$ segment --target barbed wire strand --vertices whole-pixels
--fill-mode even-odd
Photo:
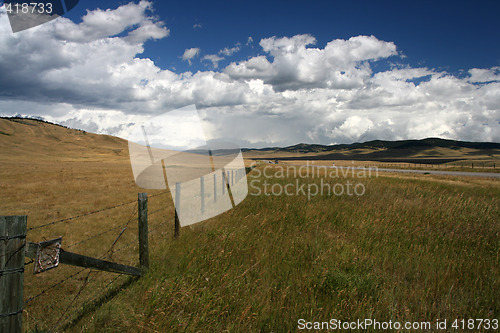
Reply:
[[[96,214],[104,211],[113,209],[124,206],[129,204],[136,203],[135,199],[134,201],[127,202],[115,205],[115,206],[108,207],[94,211],[89,212],[87,213],[81,214],[67,218],[62,219],[54,221],[44,224],[41,225],[28,228],[28,231],[30,231],[38,229],[47,227],[53,225],[78,219],[84,217]]]
[[[161,227],[168,223],[170,221],[166,220],[168,221],[165,221],[154,226],[155,227],[149,230],[149,234],[153,234]]]
[[[157,213],[161,211],[166,209],[168,207],[163,207],[161,208],[156,210],[150,213],[148,213],[148,217]]]
[[[129,224],[132,220],[136,212],[135,206],[127,223],[117,226],[78,242],[70,245],[68,248],[80,244],[89,240],[95,238],[124,226],[123,228],[105,255],[101,256],[100,259],[111,256],[115,253],[127,248],[134,243],[137,242],[137,238],[128,243],[124,246],[115,251],[113,249],[126,230]],[[38,229],[52,225],[69,221],[86,216],[92,215],[104,211],[124,206],[136,202],[134,201],[121,204],[72,217],[51,222],[43,225],[30,228],[27,230],[33,230]],[[80,296],[83,291],[89,283],[91,275],[94,272],[96,277],[100,271],[90,271],[86,277],[84,283],[66,309],[61,317],[51,331],[61,324],[61,320],[74,303]],[[89,268],[85,268],[62,280],[25,301],[25,305],[31,302],[48,291],[78,275]],[[104,288],[105,289],[124,274],[118,274],[115,278],[110,281]],[[156,197],[168,193],[168,191],[149,196],[151,197]],[[149,214],[152,215],[168,207],[163,207]],[[98,298],[97,296],[84,303],[85,305]],[[165,221],[156,227],[155,229],[167,222]],[[27,263],[30,264],[34,261]]]
[[[87,300],[82,304],[80,306],[81,309],[85,309],[88,305],[100,298],[101,298],[106,294],[104,293],[100,294],[98,294],[94,297]],[[105,290],[113,283],[118,279],[123,276],[125,276],[123,274],[119,274],[113,278],[110,282],[105,285],[102,289]],[[64,324],[62,329],[64,330],[72,326],[72,322],[71,321],[69,322]],[[66,320],[72,316],[74,314],[78,311],[74,311],[64,318],[64,320]],[[53,329],[58,327],[59,326],[63,323],[63,321],[59,321],[53,328]]]
[[[132,240],[132,241],[128,243],[124,246],[116,250],[114,250],[115,255],[118,252],[122,251],[122,250],[127,248],[134,243],[137,242],[137,239],[136,239]]]
[[[148,195],[149,198],[155,197],[163,195],[167,193],[169,193],[169,191],[165,191],[163,192],[151,195]]]
[[[95,273],[94,277],[103,271],[89,271],[89,273],[86,277],[83,284],[75,296],[61,316],[56,322],[55,326],[49,331],[51,331],[58,327],[62,321],[61,320],[67,313],[76,300],[79,298],[84,289],[88,286],[90,279],[91,273]],[[103,259],[107,257],[109,258],[112,256],[114,247],[123,234],[127,229],[128,225],[132,220],[135,214],[135,210],[133,210],[131,216],[119,234],[106,253],[98,259]],[[67,316],[64,320],[65,320],[77,311],[74,311]],[[118,273],[118,277],[123,274]]]
[[[0,237],[0,241],[3,241],[7,243],[12,240],[17,239],[25,239],[26,237],[26,235],[17,235],[15,236],[2,236]],[[19,252],[20,249],[16,249],[15,251],[11,252],[7,252],[1,255],[0,254],[0,258],[4,258],[5,257],[10,256],[8,260],[6,262],[4,266],[6,266],[11,259],[13,255],[14,255]]]
[[[62,313],[62,314],[56,322],[54,326],[48,331],[51,332],[58,327],[61,323],[61,319],[63,319],[63,318],[74,303],[79,297],[85,288],[88,284],[90,280],[90,276],[93,272],[94,271],[89,271],[86,277],[85,277],[83,285],[82,285],[77,293],[73,298],[70,303]],[[73,313],[70,313],[65,319],[66,319]]]
[[[36,261],[33,259],[31,259],[31,261],[23,263],[25,264],[23,265],[27,266],[34,263]]]
[[[96,238],[110,232],[124,227],[125,225],[126,224],[123,224],[116,226],[105,231],[94,235],[89,237],[85,239],[74,243],[66,247],[67,249],[81,244],[88,241]]]
[[[6,261],[3,268],[0,271],[0,276],[2,276],[7,269],[6,268],[11,259],[20,251],[25,247],[25,244],[22,244],[19,248],[14,251],[10,253],[10,256]],[[24,270],[24,265],[23,268]]]
[[[66,248],[70,248],[88,241],[108,233],[117,229],[119,229],[127,226],[135,215],[137,209],[134,205],[134,207],[132,211],[131,216],[127,222],[123,224],[116,226],[102,232],[89,237],[83,240],[81,240],[66,247]]]
[[[108,258],[112,256],[114,253],[114,247],[125,231],[135,215],[135,210],[131,215],[129,219],[120,233],[113,243],[109,250],[107,251],[106,255],[109,254],[108,257]],[[135,238],[134,241],[136,241]]]
[[[83,272],[84,271],[90,268],[84,268],[79,271],[58,282],[42,291],[36,295],[27,299],[24,304],[28,304],[30,303],[35,299],[39,297],[48,291],[76,276]],[[112,246],[103,256],[102,256],[98,259],[102,259],[106,257],[112,249],[116,243],[116,239]],[[126,224],[129,224],[135,214],[135,211],[134,211],[131,218],[128,220]],[[120,238],[123,233],[123,231],[122,231],[119,236]]]
[[[88,269],[89,268],[84,268],[79,271],[69,276],[47,288],[40,292],[34,296],[29,298],[25,301],[25,305],[29,304],[30,303],[37,298],[44,294],[48,291],[51,290],[57,286],[78,275],[84,271]]]

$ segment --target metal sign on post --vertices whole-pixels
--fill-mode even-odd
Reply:
[[[62,236],[58,238],[38,243],[37,246],[38,247],[36,253],[34,270],[34,274],[37,274],[46,271],[50,269],[55,268],[59,265],[60,261],[60,253],[62,240]]]
[[[26,256],[35,260],[34,274],[40,273],[56,267],[60,264],[70,265],[112,272],[137,276],[141,276],[141,269],[134,267],[120,264],[86,256],[65,251],[61,247],[62,238],[55,239],[39,243],[27,243]]]

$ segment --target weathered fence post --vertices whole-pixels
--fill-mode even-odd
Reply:
[[[217,178],[215,172],[214,175],[214,202],[218,201],[217,200],[217,187],[216,182],[217,184]]]
[[[223,169],[222,171],[222,185],[221,183],[222,189],[222,195],[226,194],[225,193],[226,183],[225,179],[226,177],[225,171]]]
[[[22,314],[24,301],[23,294],[25,246],[27,227],[27,216],[0,216],[0,289],[1,293],[0,306],[0,332],[10,332],[15,333],[22,332]]]
[[[138,193],[138,227],[139,249],[139,255],[140,267],[143,274],[148,270],[149,266],[148,236],[148,200],[147,193]]]
[[[175,188],[175,201],[174,205],[175,207],[175,212],[174,231],[174,238],[178,238],[180,234],[180,224],[178,214],[178,210],[180,210],[180,206],[181,202],[180,201],[181,187],[181,183],[177,181]]]
[[[200,186],[201,204],[201,213],[204,213],[205,209],[205,193],[204,180],[204,176],[201,176],[200,179]]]

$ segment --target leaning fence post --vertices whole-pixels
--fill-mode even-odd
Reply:
[[[178,210],[180,210],[180,206],[181,202],[180,203],[181,183],[177,181],[175,188],[175,204],[174,202],[175,212],[174,231],[174,238],[178,238],[180,234],[180,224],[178,214]]]
[[[0,301],[0,332],[11,332],[15,333],[22,332],[23,291],[24,273],[25,247],[27,227],[27,216],[0,216],[0,290],[2,295]]]
[[[205,209],[205,195],[204,180],[204,176],[201,176],[200,179],[200,186],[201,204],[201,213],[204,213]]]
[[[143,274],[147,271],[149,267],[149,262],[148,239],[148,200],[147,193],[138,193],[138,219],[139,255],[140,267]]]

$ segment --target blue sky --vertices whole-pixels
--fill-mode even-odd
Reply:
[[[154,11],[171,31],[170,36],[164,40],[147,42],[143,56],[153,59],[162,69],[174,68],[178,71],[205,70],[209,63],[193,62],[192,67],[179,59],[185,49],[196,47],[201,49],[201,55],[213,54],[226,47],[231,48],[238,43],[242,44],[241,51],[236,60],[262,53],[257,46],[260,39],[275,36],[291,36],[299,34],[311,34],[317,38],[317,46],[322,47],[330,40],[340,38],[345,39],[359,35],[373,35],[379,39],[394,42],[407,58],[398,62],[445,70],[454,73],[476,67],[487,68],[500,65],[500,21],[498,17],[500,2],[493,1],[339,1],[304,1],[154,1]],[[88,9],[103,8],[103,1],[80,0],[79,4],[68,16],[77,23]],[[115,8],[128,1],[105,1],[109,8]],[[255,41],[249,47],[245,47],[249,36]],[[194,29],[195,24],[202,25]]]
[[[246,147],[283,146],[303,142],[329,144],[382,139],[391,140],[436,137],[474,141],[500,141],[500,6],[498,1],[293,1],[215,1],[108,1],[80,0],[77,6],[65,16],[28,30],[12,33],[5,12],[0,8],[0,100],[0,115],[34,115],[72,127],[124,137],[132,126],[162,113],[193,104],[198,108],[210,137],[231,139]]]

